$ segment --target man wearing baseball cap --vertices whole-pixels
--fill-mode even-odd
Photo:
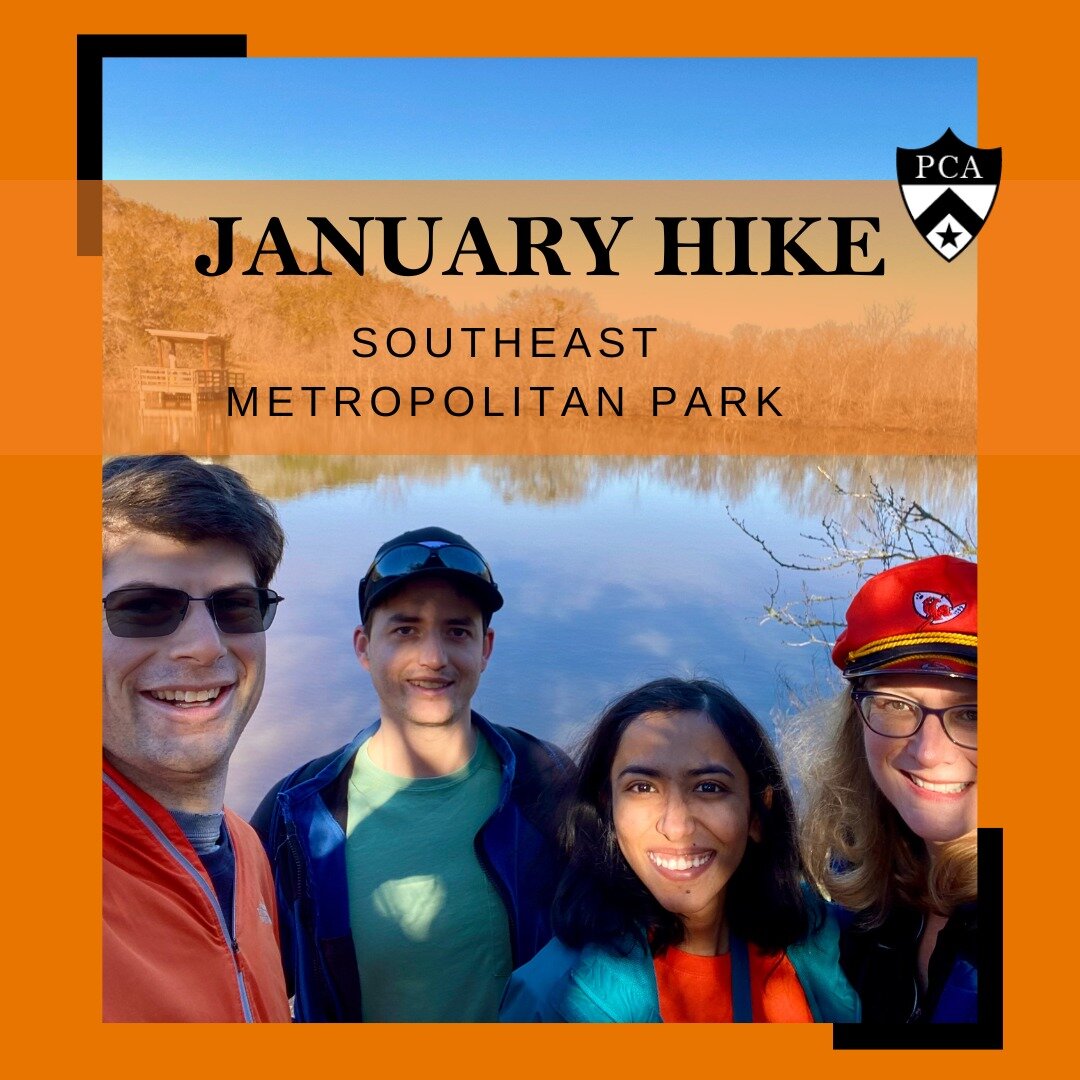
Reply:
[[[530,959],[550,938],[549,908],[560,871],[557,845],[558,805],[572,777],[572,764],[560,750],[522,731],[491,724],[470,706],[495,644],[490,619],[504,603],[484,556],[460,535],[432,526],[405,533],[381,545],[359,584],[360,624],[354,632],[354,649],[380,700],[380,718],[344,747],[295,771],[268,794],[253,819],[274,865],[281,911],[283,959],[298,1021],[495,1021],[502,991],[512,969]]]

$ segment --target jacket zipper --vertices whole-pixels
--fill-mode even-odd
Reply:
[[[914,996],[914,1001],[911,1012],[906,1022],[915,1023],[920,1020],[922,1011],[921,996],[921,990],[919,982],[918,961],[918,951],[926,921],[925,913],[920,912],[920,924],[915,936],[915,971],[912,977]]]
[[[286,833],[286,844],[289,854],[290,867],[295,884],[294,897],[298,903],[301,899],[304,882],[302,871],[302,855],[295,825],[291,820],[287,819],[285,823]]]
[[[145,810],[107,774],[103,773],[103,780],[167,852],[192,878],[200,888],[210,904],[217,920],[224,939],[229,947],[237,984],[238,993],[245,1023],[253,1023],[254,1019],[247,993],[245,979],[238,960],[239,944],[228,927],[216,893],[194,866],[172,842]],[[235,920],[235,892],[234,888],[233,911]]]

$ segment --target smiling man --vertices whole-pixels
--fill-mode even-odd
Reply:
[[[265,637],[281,598],[267,587],[282,555],[284,536],[271,506],[234,470],[181,457],[114,458],[103,468],[103,1018],[107,1021],[289,1022],[290,1017],[278,952],[273,886],[262,848],[249,826],[222,806],[229,759],[262,693],[265,663]]]
[[[489,619],[504,603],[485,559],[462,536],[430,526],[403,534],[382,545],[359,585],[360,624],[354,632],[354,648],[379,697],[380,719],[344,747],[299,769],[269,792],[253,819],[273,861],[283,919],[283,955],[299,1021],[495,1021],[502,992],[512,968],[531,958],[550,938],[549,909],[559,870],[556,839],[557,807],[571,779],[572,766],[562,751],[517,729],[495,726],[471,709],[472,698],[491,657],[495,638]]]

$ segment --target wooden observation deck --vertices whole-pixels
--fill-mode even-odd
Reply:
[[[226,365],[227,338],[208,333],[148,328],[146,332],[156,340],[158,365],[136,367],[135,372],[139,398],[139,408],[142,415],[158,415],[195,414],[211,405],[224,401],[228,386],[244,381],[244,371],[229,370]],[[179,346],[190,358],[193,346],[200,349],[197,365],[181,366],[177,351]]]

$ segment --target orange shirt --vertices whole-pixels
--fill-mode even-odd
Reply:
[[[661,1016],[665,1022],[731,1023],[733,1019],[730,954],[715,956],[698,956],[670,947],[654,958]],[[791,962],[784,953],[765,953],[750,943],[749,952],[751,1007],[754,1022],[812,1022],[813,1018],[803,990]]]

